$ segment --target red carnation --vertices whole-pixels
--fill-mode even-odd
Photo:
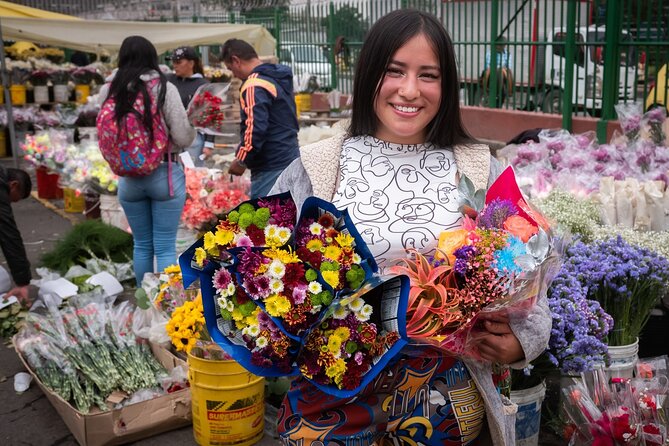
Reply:
[[[246,232],[249,237],[253,243],[254,246],[261,246],[265,245],[265,238],[264,231],[256,226],[252,224],[246,228]]]

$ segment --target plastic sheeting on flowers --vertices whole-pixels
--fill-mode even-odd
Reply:
[[[203,85],[198,88],[188,106],[187,113],[189,120],[194,127],[205,130],[208,133],[216,134],[222,131],[226,119],[225,112],[233,109],[233,105],[232,98],[228,94],[230,83],[209,83]]]

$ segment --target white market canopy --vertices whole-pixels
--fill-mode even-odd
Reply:
[[[95,53],[104,49],[112,53],[117,52],[123,40],[127,37],[133,35],[143,36],[153,43],[159,54],[183,45],[193,46],[223,44],[228,38],[237,38],[249,42],[261,56],[275,55],[275,40],[266,28],[260,25],[230,24],[179,23],[167,22],[139,22],[96,20],[80,20],[1,17],[2,39],[27,41]]]

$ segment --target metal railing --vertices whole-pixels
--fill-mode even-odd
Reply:
[[[639,101],[647,107],[657,104],[666,107],[669,70],[665,68],[669,59],[669,0],[369,0],[321,2],[314,0],[310,3],[246,14],[237,13],[192,17],[192,21],[263,24],[277,38],[277,53],[281,63],[289,64],[297,74],[315,74],[321,88],[328,90],[334,88],[346,93],[352,90],[353,73],[365,32],[380,16],[399,8],[412,7],[432,13],[439,18],[451,35],[455,46],[461,82],[462,104],[561,114],[564,128],[571,129],[572,115],[600,117],[599,136],[604,136],[607,121],[615,118],[614,105],[619,102]],[[336,39],[342,35],[345,39],[344,51],[335,55]]]

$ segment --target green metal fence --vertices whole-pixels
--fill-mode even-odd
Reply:
[[[604,134],[607,120],[615,119],[614,105],[619,102],[639,101],[646,107],[656,104],[666,106],[667,98],[669,47],[669,0],[363,0],[325,3],[314,0],[308,5],[298,5],[247,14],[231,13],[218,16],[192,17],[195,21],[263,24],[277,38],[277,54],[281,62],[291,65],[295,73],[315,75],[321,88],[328,90],[334,88],[346,93],[352,90],[353,73],[365,32],[381,16],[399,8],[413,7],[437,15],[451,35],[455,45],[461,83],[462,104],[562,114],[564,128],[571,129],[572,115],[600,116],[600,137]],[[335,55],[338,37],[345,37],[344,50]]]

